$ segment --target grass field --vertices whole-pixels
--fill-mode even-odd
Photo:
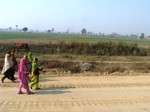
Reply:
[[[93,71],[96,72],[109,72],[111,73],[116,72],[129,71],[148,72],[150,67],[149,64],[149,60],[150,60],[149,56],[104,56],[98,55],[82,54],[71,54],[65,53],[67,54],[62,53],[54,54],[42,54],[33,52],[33,57],[38,57],[42,66],[45,68],[50,69],[57,66],[58,68],[76,71],[77,70],[78,72],[78,68],[77,68],[80,64],[80,62],[94,62],[95,69],[94,67]],[[32,42],[39,44],[40,43],[44,43],[52,41],[78,42],[89,42],[93,43],[100,42],[123,42],[129,44],[136,44],[139,46],[146,47],[150,48],[150,40],[141,39],[129,38],[120,38],[108,37],[90,36],[75,35],[55,34],[41,34],[43,33],[37,34],[32,34],[26,33],[28,34],[22,33],[0,33],[0,43],[4,44],[8,42],[8,43],[12,43],[17,41],[24,42],[29,42],[29,46]],[[5,54],[1,52],[0,59],[0,68],[2,68],[4,57]],[[23,52],[20,54],[16,54],[18,61],[18,63],[23,54]],[[74,66],[72,66],[72,63],[74,63]]]
[[[30,34],[28,33],[24,34],[26,33],[0,33],[0,42],[2,38],[3,39],[7,39],[7,40],[11,39],[15,40],[13,39],[30,39],[42,41],[47,40],[63,41],[80,42],[125,42],[129,44],[136,44],[140,46],[146,47],[150,45],[150,40],[142,39],[131,38],[123,37],[108,37],[92,36],[75,35],[74,33],[74,35],[68,34],[53,34],[35,33]]]

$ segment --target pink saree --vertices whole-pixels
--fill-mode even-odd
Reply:
[[[19,65],[18,70],[18,81],[20,82],[19,85],[18,90],[18,94],[22,94],[24,92],[21,91],[22,87],[26,90],[27,94],[32,94],[34,93],[30,91],[28,84],[28,77],[27,79],[29,72],[28,67],[28,63],[25,58],[22,58]]]

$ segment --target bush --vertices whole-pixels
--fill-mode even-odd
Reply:
[[[54,43],[50,43],[52,42],[45,44],[41,43],[37,44],[34,44],[30,45],[30,49],[33,53],[42,54],[48,54],[65,53],[71,54],[88,55],[94,55],[111,56],[148,56],[146,55],[150,54],[148,50],[145,48],[146,49],[139,48],[137,44],[132,44],[122,43],[104,42],[93,43],[81,42],[83,43],[77,42],[68,42],[60,41],[62,42]],[[12,46],[4,44],[6,45],[1,45],[5,49],[1,50],[0,48],[1,52],[7,51]]]

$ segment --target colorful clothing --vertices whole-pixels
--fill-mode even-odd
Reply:
[[[28,54],[28,59],[31,64],[33,60],[32,56],[32,53],[30,51]]]
[[[32,94],[34,93],[30,91],[28,84],[28,76],[29,72],[28,67],[29,62],[27,60],[27,56],[25,59],[25,57],[21,59],[18,69],[18,80],[20,83],[18,89],[18,94],[21,94],[23,92],[21,90],[23,86],[24,89],[26,89],[27,94]]]
[[[32,63],[33,59],[32,54],[31,52],[28,52],[27,57],[28,55],[28,59],[30,63],[29,65],[30,73],[31,74],[32,67]]]
[[[38,68],[39,66],[35,57],[32,63],[32,72],[31,70],[32,77],[32,82],[30,84],[30,88],[37,89],[39,89],[39,84],[38,86],[39,80],[39,71],[42,70]]]

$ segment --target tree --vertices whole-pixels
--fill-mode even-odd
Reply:
[[[144,33],[141,33],[141,34],[140,38],[143,39],[144,37]]]
[[[49,33],[51,33],[51,30],[46,31]]]
[[[25,27],[22,29],[26,34],[26,32],[28,29],[29,28]]]
[[[81,31],[82,34],[86,34],[87,31],[84,27]]]

